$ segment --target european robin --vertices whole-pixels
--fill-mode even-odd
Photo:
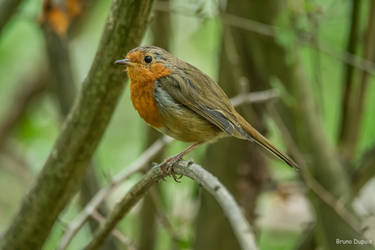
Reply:
[[[173,170],[173,165],[180,160],[186,154],[202,143],[212,141],[223,136],[233,136],[237,138],[252,141],[272,153],[292,167],[297,167],[296,163],[285,154],[280,151],[246,121],[235,109],[227,96],[217,83],[207,75],[188,63],[183,61],[161,48],[153,46],[141,46],[129,51],[125,58],[114,63],[126,66],[126,71],[130,79],[130,87],[131,99],[134,107],[142,118],[152,127],[178,140],[194,143],[182,152],[165,160],[163,164],[165,171],[176,179]]]

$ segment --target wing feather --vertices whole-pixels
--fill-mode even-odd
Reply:
[[[250,139],[248,134],[243,129],[238,122],[235,111],[227,96],[221,88],[217,86],[217,83],[212,80],[205,74],[189,64],[189,67],[180,67],[179,70],[167,76],[162,77],[158,79],[160,86],[170,94],[174,99],[200,115],[218,127],[223,131],[233,136],[245,139]]]

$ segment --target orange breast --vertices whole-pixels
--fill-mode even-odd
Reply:
[[[154,92],[155,80],[170,73],[170,70],[165,68],[162,64],[158,63],[154,63],[149,70],[142,66],[129,67],[127,71],[131,81],[130,86],[131,98],[133,105],[138,112],[141,117],[149,124],[153,127],[158,128],[162,127],[162,119],[159,113],[154,96]]]
[[[158,128],[162,126],[162,121],[157,108],[154,96],[154,81],[147,81],[139,82],[131,80],[130,87],[131,95],[131,99],[134,107],[138,112],[141,117],[149,124],[153,127]]]

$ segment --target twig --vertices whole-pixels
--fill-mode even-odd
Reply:
[[[349,123],[348,121],[350,109],[350,99],[352,98],[353,94],[354,69],[353,65],[348,64],[344,64],[344,73],[343,92],[341,100],[341,117],[339,125],[339,144],[342,144],[347,132]],[[350,31],[347,46],[347,52],[353,54],[355,53],[357,45],[359,32],[360,7],[361,1],[352,1]]]
[[[35,71],[39,72],[34,76],[28,77],[32,79],[27,84],[23,84],[15,93],[11,103],[7,109],[7,113],[3,117],[0,122],[0,149],[2,148],[6,140],[6,138],[24,115],[26,112],[28,107],[30,107],[30,103],[46,91],[48,86],[46,74],[45,70],[40,69]]]
[[[28,186],[30,186],[33,179],[34,179],[34,175],[30,166],[26,161],[26,160],[21,157],[15,150],[14,148],[7,146],[8,147],[3,147],[1,151],[0,152],[0,157],[2,158],[4,157],[7,162],[0,167],[0,168],[4,168],[10,172],[15,174],[16,176],[20,178],[20,181]]]
[[[173,240],[174,246],[175,249],[179,249],[178,244],[181,239],[180,235],[179,235],[173,227],[167,216],[166,216],[162,207],[158,193],[155,189],[156,188],[151,188],[150,191],[151,199],[154,204],[157,213],[159,217],[161,223],[164,227]]]
[[[320,199],[328,206],[348,225],[355,231],[362,236],[362,232],[356,218],[348,211],[343,203],[338,200],[317,181],[314,176],[313,177],[307,168],[307,164],[304,159],[297,145],[294,141],[287,128],[284,124],[280,116],[276,111],[270,104],[269,110],[276,123],[281,131],[284,141],[286,141],[289,149],[291,150],[293,155],[296,159],[298,163],[301,167],[300,175],[304,181],[306,186]]]
[[[314,44],[313,40],[313,36],[305,33],[306,36],[298,36],[296,41],[302,44],[307,45],[337,60],[339,60],[345,63],[353,66],[369,73],[370,74],[375,75],[375,64],[369,60],[365,60],[351,53],[343,51],[338,51],[331,47],[321,44]],[[224,23],[249,31],[258,33],[259,34],[272,37],[276,37],[280,33],[284,32],[281,28],[263,23],[253,20],[228,14],[225,14],[225,20],[223,20]],[[175,7],[171,8],[167,8],[157,2],[154,8],[160,11],[165,11],[177,13],[182,15],[186,15],[201,18],[213,18],[211,17],[200,13],[196,13],[192,10],[181,8]]]
[[[121,242],[130,250],[137,250],[137,249],[134,242],[132,242],[129,238],[119,231],[115,229],[111,232],[120,242]],[[93,218],[101,224],[102,224],[105,222],[105,218],[98,212],[95,209],[91,215]]]
[[[174,167],[176,174],[184,175],[194,180],[214,196],[226,215],[243,250],[250,250],[257,249],[252,230],[250,226],[244,217],[239,207],[232,196],[228,191],[218,180],[218,179],[198,165],[190,162],[182,161]],[[163,178],[163,172],[161,169],[160,164],[147,172],[144,176],[124,197],[115,207],[112,213],[102,227],[98,231],[93,240],[84,248],[87,249],[94,250],[99,248],[101,244],[116,225],[129,210],[142,198],[152,185],[156,183]]]
[[[112,180],[109,185],[99,191],[86,206],[74,220],[69,225],[67,230],[62,238],[58,249],[62,250],[66,249],[73,238],[80,229],[105,198],[109,196],[118,186],[132,175],[145,170],[148,164],[152,158],[163,150],[165,146],[173,140],[169,137],[164,137],[156,141],[153,145],[152,145],[140,156],[131,164],[127,167],[114,178]]]
[[[277,90],[271,89],[269,90],[268,90],[252,92],[245,94],[241,94],[235,97],[231,98],[231,102],[234,106],[238,106],[247,103],[255,103],[264,102],[275,99],[279,97],[279,94]]]
[[[65,122],[59,137],[34,186],[26,196],[20,210],[6,232],[3,239],[0,243],[0,249],[27,249],[32,250],[41,248],[58,216],[74,195],[78,189],[79,184],[83,178],[90,160],[108,124],[125,84],[123,72],[113,65],[114,60],[130,49],[135,47],[140,41],[146,26],[149,13],[151,8],[152,0],[114,0],[95,59],[71,112]]]

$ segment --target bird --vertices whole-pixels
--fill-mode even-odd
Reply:
[[[115,64],[124,65],[130,81],[130,94],[131,100],[140,117],[148,124],[162,133],[184,142],[192,143],[188,148],[178,154],[164,160],[161,164],[166,175],[171,175],[177,181],[172,167],[188,153],[203,143],[212,142],[222,137],[231,136],[256,143],[292,167],[298,168],[296,162],[273,145],[235,110],[228,97],[219,85],[206,74],[192,65],[180,59],[163,49],[155,46],[139,46],[129,51],[124,59],[116,60]]]

